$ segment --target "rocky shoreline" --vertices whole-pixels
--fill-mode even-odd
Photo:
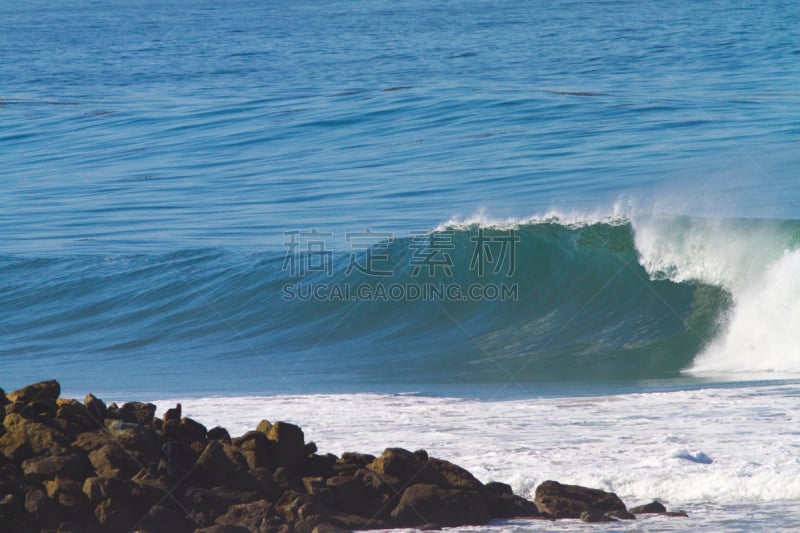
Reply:
[[[83,402],[60,398],[60,383],[46,380],[7,394],[0,388],[0,405],[5,415],[0,430],[0,531],[11,533],[48,531],[61,532],[243,533],[247,532],[304,533],[399,528],[437,529],[443,527],[486,524],[493,519],[524,518],[534,520],[578,519],[595,522],[635,519],[635,514],[650,513],[686,516],[682,511],[669,512],[658,502],[630,509],[613,493],[546,480],[536,488],[534,502],[513,494],[511,486],[495,482],[483,484],[465,469],[420,450],[412,452],[401,448],[388,448],[379,456],[358,453],[320,454],[314,442],[306,442],[302,429],[290,423],[262,421],[256,429],[234,438],[223,427],[208,428],[182,414],[180,405],[165,411],[162,418],[155,418],[156,405],[139,402],[108,405],[89,393]]]

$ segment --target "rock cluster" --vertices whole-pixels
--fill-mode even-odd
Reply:
[[[154,404],[135,402],[107,405],[90,393],[82,403],[72,399],[60,399],[60,386],[55,380],[34,384],[7,394],[0,388],[0,415],[5,415],[0,429],[0,532],[115,532],[119,531],[231,533],[260,532],[304,533],[401,527],[439,527],[486,524],[491,518],[579,518],[589,521],[635,518],[615,494],[548,481],[537,487],[535,503],[513,494],[509,485],[498,483],[483,484],[462,467],[419,451],[388,447],[379,457],[360,453],[319,454],[313,442],[306,443],[302,429],[290,423],[262,421],[255,430],[234,438],[222,427],[210,428],[182,415],[180,404],[156,418]],[[667,512],[657,504],[648,504],[641,512]]]

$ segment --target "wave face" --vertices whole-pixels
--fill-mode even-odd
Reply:
[[[20,380],[56,372],[62,380],[79,382],[87,373],[119,390],[128,370],[153,391],[174,378],[194,376],[193,390],[264,390],[265,381],[284,383],[286,390],[391,384],[529,383],[546,381],[629,380],[674,377],[687,370],[702,373],[798,372],[798,280],[800,223],[792,221],[712,220],[683,217],[618,218],[576,221],[553,217],[499,223],[483,220],[449,224],[423,235],[369,235],[372,244],[354,244],[351,251],[290,253],[246,254],[218,248],[134,256],[2,257],[0,261],[4,290],[0,302],[7,339],[0,356]],[[124,372],[105,375],[110,363]]]

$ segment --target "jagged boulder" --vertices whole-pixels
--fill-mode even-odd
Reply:
[[[420,455],[401,448],[388,448],[367,467],[371,470],[397,478],[404,484],[431,484],[443,488],[450,488],[451,484],[446,477],[429,464],[426,456],[423,460]]]
[[[58,475],[78,480],[83,480],[93,472],[93,468],[86,455],[74,450],[68,450],[54,449],[52,452],[30,458],[22,462],[21,468],[27,479],[42,481],[55,479]]]
[[[51,400],[55,401],[59,397],[61,390],[59,382],[55,380],[49,380],[32,384],[15,391],[5,394],[10,402],[16,402],[29,403],[41,400]]]
[[[504,519],[524,517],[531,518],[539,517],[541,515],[535,503],[514,494],[511,486],[503,483],[495,482],[491,482],[486,484],[481,491],[486,502],[491,517]]]
[[[57,429],[38,421],[28,419],[16,413],[12,413],[5,416],[4,424],[6,431],[0,438],[0,453],[19,464],[24,460],[47,451],[65,447],[69,444],[67,437]]]
[[[112,477],[122,479],[129,479],[141,469],[141,463],[132,452],[115,443],[111,443],[102,446],[89,453],[88,458],[98,475],[105,477]]]
[[[593,516],[598,514],[627,519],[635,518],[627,509],[624,503],[616,494],[576,485],[565,485],[554,481],[548,480],[539,485],[535,492],[535,502],[541,512],[546,513],[555,518],[581,518],[582,513],[586,512]]]
[[[134,423],[147,427],[152,427],[155,413],[156,411],[156,407],[153,403],[133,402],[128,402],[123,404],[119,411],[121,418],[124,422]]]
[[[446,527],[452,527],[470,525],[482,525],[488,523],[490,516],[485,502],[477,491],[462,489],[444,489],[432,484],[413,484],[405,489],[397,505],[391,512],[391,518],[394,523],[404,527],[416,527],[428,524],[436,524]]]
[[[267,439],[273,443],[271,453],[273,462],[277,466],[284,466],[297,470],[305,458],[305,447],[304,434],[301,428],[293,424],[285,422],[277,422],[271,426],[267,435]]]

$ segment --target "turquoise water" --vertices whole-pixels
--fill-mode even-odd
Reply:
[[[6,389],[40,378],[58,377],[67,389],[146,390],[214,393],[340,390],[428,390],[465,385],[541,391],[576,390],[602,383],[693,383],[687,369],[784,377],[798,371],[793,312],[772,317],[758,309],[778,309],[777,295],[794,296],[792,256],[798,247],[800,136],[800,4],[788,1],[748,5],[722,0],[702,3],[594,2],[291,3],[229,2],[33,2],[5,7],[0,26],[0,286],[0,369]],[[763,317],[769,364],[759,365],[743,346],[751,316]],[[442,285],[485,292],[414,299],[409,286],[436,291]],[[356,297],[333,298],[329,292],[363,284],[372,288]],[[404,292],[381,297],[375,289],[395,284]],[[483,273],[474,261],[476,250],[489,251]],[[508,290],[507,298],[492,298],[485,290]],[[292,273],[290,259],[312,268]],[[486,249],[475,243],[489,230]]]

